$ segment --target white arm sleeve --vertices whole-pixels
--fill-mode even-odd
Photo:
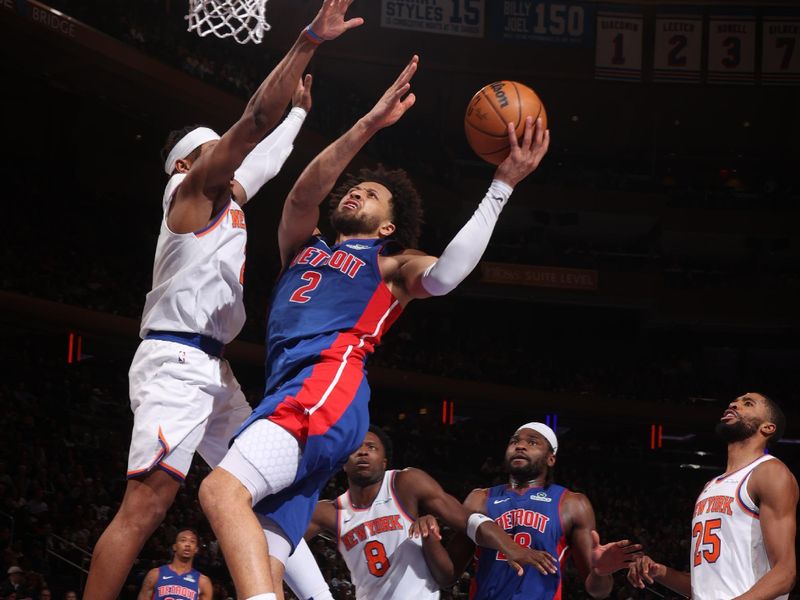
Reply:
[[[318,565],[305,540],[301,540],[297,545],[293,554],[289,557],[285,569],[284,580],[300,600],[333,600],[330,590],[322,575]]]
[[[294,107],[280,125],[276,128],[247,155],[239,168],[235,171],[234,178],[243,188],[249,201],[256,194],[264,184],[276,176],[293,149],[293,143],[301,128],[307,115],[306,111],[299,107]]]
[[[423,275],[421,282],[425,290],[433,296],[445,295],[450,292],[468,276],[477,265],[487,246],[501,211],[507,202],[513,190],[507,183],[494,179],[487,193],[470,219],[447,246],[440,258],[427,269]]]

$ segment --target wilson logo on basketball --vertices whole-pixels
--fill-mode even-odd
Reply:
[[[509,101],[507,96],[504,91],[504,84],[500,83],[496,83],[491,85],[499,104],[501,108],[505,108],[509,105]]]

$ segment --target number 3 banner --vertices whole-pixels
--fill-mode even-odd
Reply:
[[[701,61],[703,30],[703,20],[701,14],[665,14],[660,12],[656,14],[655,27],[655,40],[653,80],[657,82],[690,82],[699,83],[701,79]]]
[[[595,74],[596,79],[607,79],[637,81],[641,81],[642,71],[642,53],[643,17],[640,12],[628,12],[621,6],[612,11],[598,11],[597,16]]]
[[[762,72],[761,79],[763,84],[776,85],[790,83],[796,84],[800,83],[800,41],[800,21],[797,17],[765,16],[763,20],[762,51]]]
[[[709,21],[708,60],[708,83],[733,83],[750,84],[754,82],[755,69],[756,23],[754,16],[750,15],[711,15]]]

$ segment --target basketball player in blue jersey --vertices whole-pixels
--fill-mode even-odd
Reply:
[[[150,570],[145,577],[137,600],[213,600],[213,587],[210,579],[193,568],[193,560],[199,549],[199,542],[197,534],[193,530],[187,529],[179,530],[172,548],[173,556],[171,563]]]
[[[115,600],[141,547],[160,523],[171,504],[197,450],[212,467],[224,457],[230,439],[251,411],[228,364],[222,357],[223,347],[238,335],[246,317],[242,298],[247,224],[240,204],[250,198],[278,169],[287,156],[302,119],[299,106],[272,135],[264,136],[278,123],[314,51],[323,39],[333,39],[361,23],[361,19],[344,19],[351,0],[326,0],[314,19],[252,97],[240,119],[221,137],[206,127],[193,128],[170,136],[163,168],[170,178],[163,197],[163,215],[154,261],[152,290],[147,295],[140,330],[142,339],[129,371],[131,407],[135,416],[128,463],[128,484],[119,510],[95,546],[84,596],[86,600]]]
[[[476,567],[469,598],[477,600],[559,600],[562,596],[562,570],[567,555],[571,554],[588,594],[594,598],[606,598],[613,588],[612,572],[626,568],[640,554],[641,546],[625,540],[602,545],[595,529],[595,516],[589,500],[582,494],[573,492],[552,482],[552,469],[555,465],[558,446],[556,434],[546,424],[534,422],[521,426],[510,439],[505,456],[505,467],[510,476],[508,484],[472,491],[463,504],[468,511],[480,514],[499,525],[520,545],[549,553],[557,561],[557,568],[549,572],[527,566],[521,578],[507,567],[508,556],[495,550],[477,548],[465,535],[457,534],[446,549],[442,546],[435,521],[428,518],[422,519],[413,531],[422,534],[429,566],[439,579],[454,584],[474,555]]]
[[[321,206],[354,156],[378,131],[395,123],[416,102],[410,84],[419,60],[415,55],[376,105],[349,130],[312,161],[299,178],[285,202],[277,236],[283,271],[273,294],[267,330],[266,395],[241,430],[226,457],[201,485],[200,501],[221,545],[240,598],[270,600],[283,593],[279,584],[287,558],[305,532],[312,515],[320,489],[362,442],[368,426],[369,391],[363,363],[405,306],[413,299],[445,294],[455,288],[479,263],[500,213],[516,184],[536,169],[548,149],[549,134],[528,115],[521,142],[509,124],[510,155],[496,170],[495,178],[472,218],[450,243],[439,260],[414,249],[422,220],[419,196],[403,171],[373,170],[348,177],[333,196],[330,216],[337,238],[325,241],[317,228]]]

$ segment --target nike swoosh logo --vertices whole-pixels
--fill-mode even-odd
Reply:
[[[171,579],[175,576],[164,576],[163,579],[166,580]]]
[[[503,202],[504,200],[504,198],[496,196],[491,197],[498,202]]]
[[[496,504],[494,505],[509,501],[511,499],[509,498],[504,498],[506,499],[496,500],[492,503]]]

